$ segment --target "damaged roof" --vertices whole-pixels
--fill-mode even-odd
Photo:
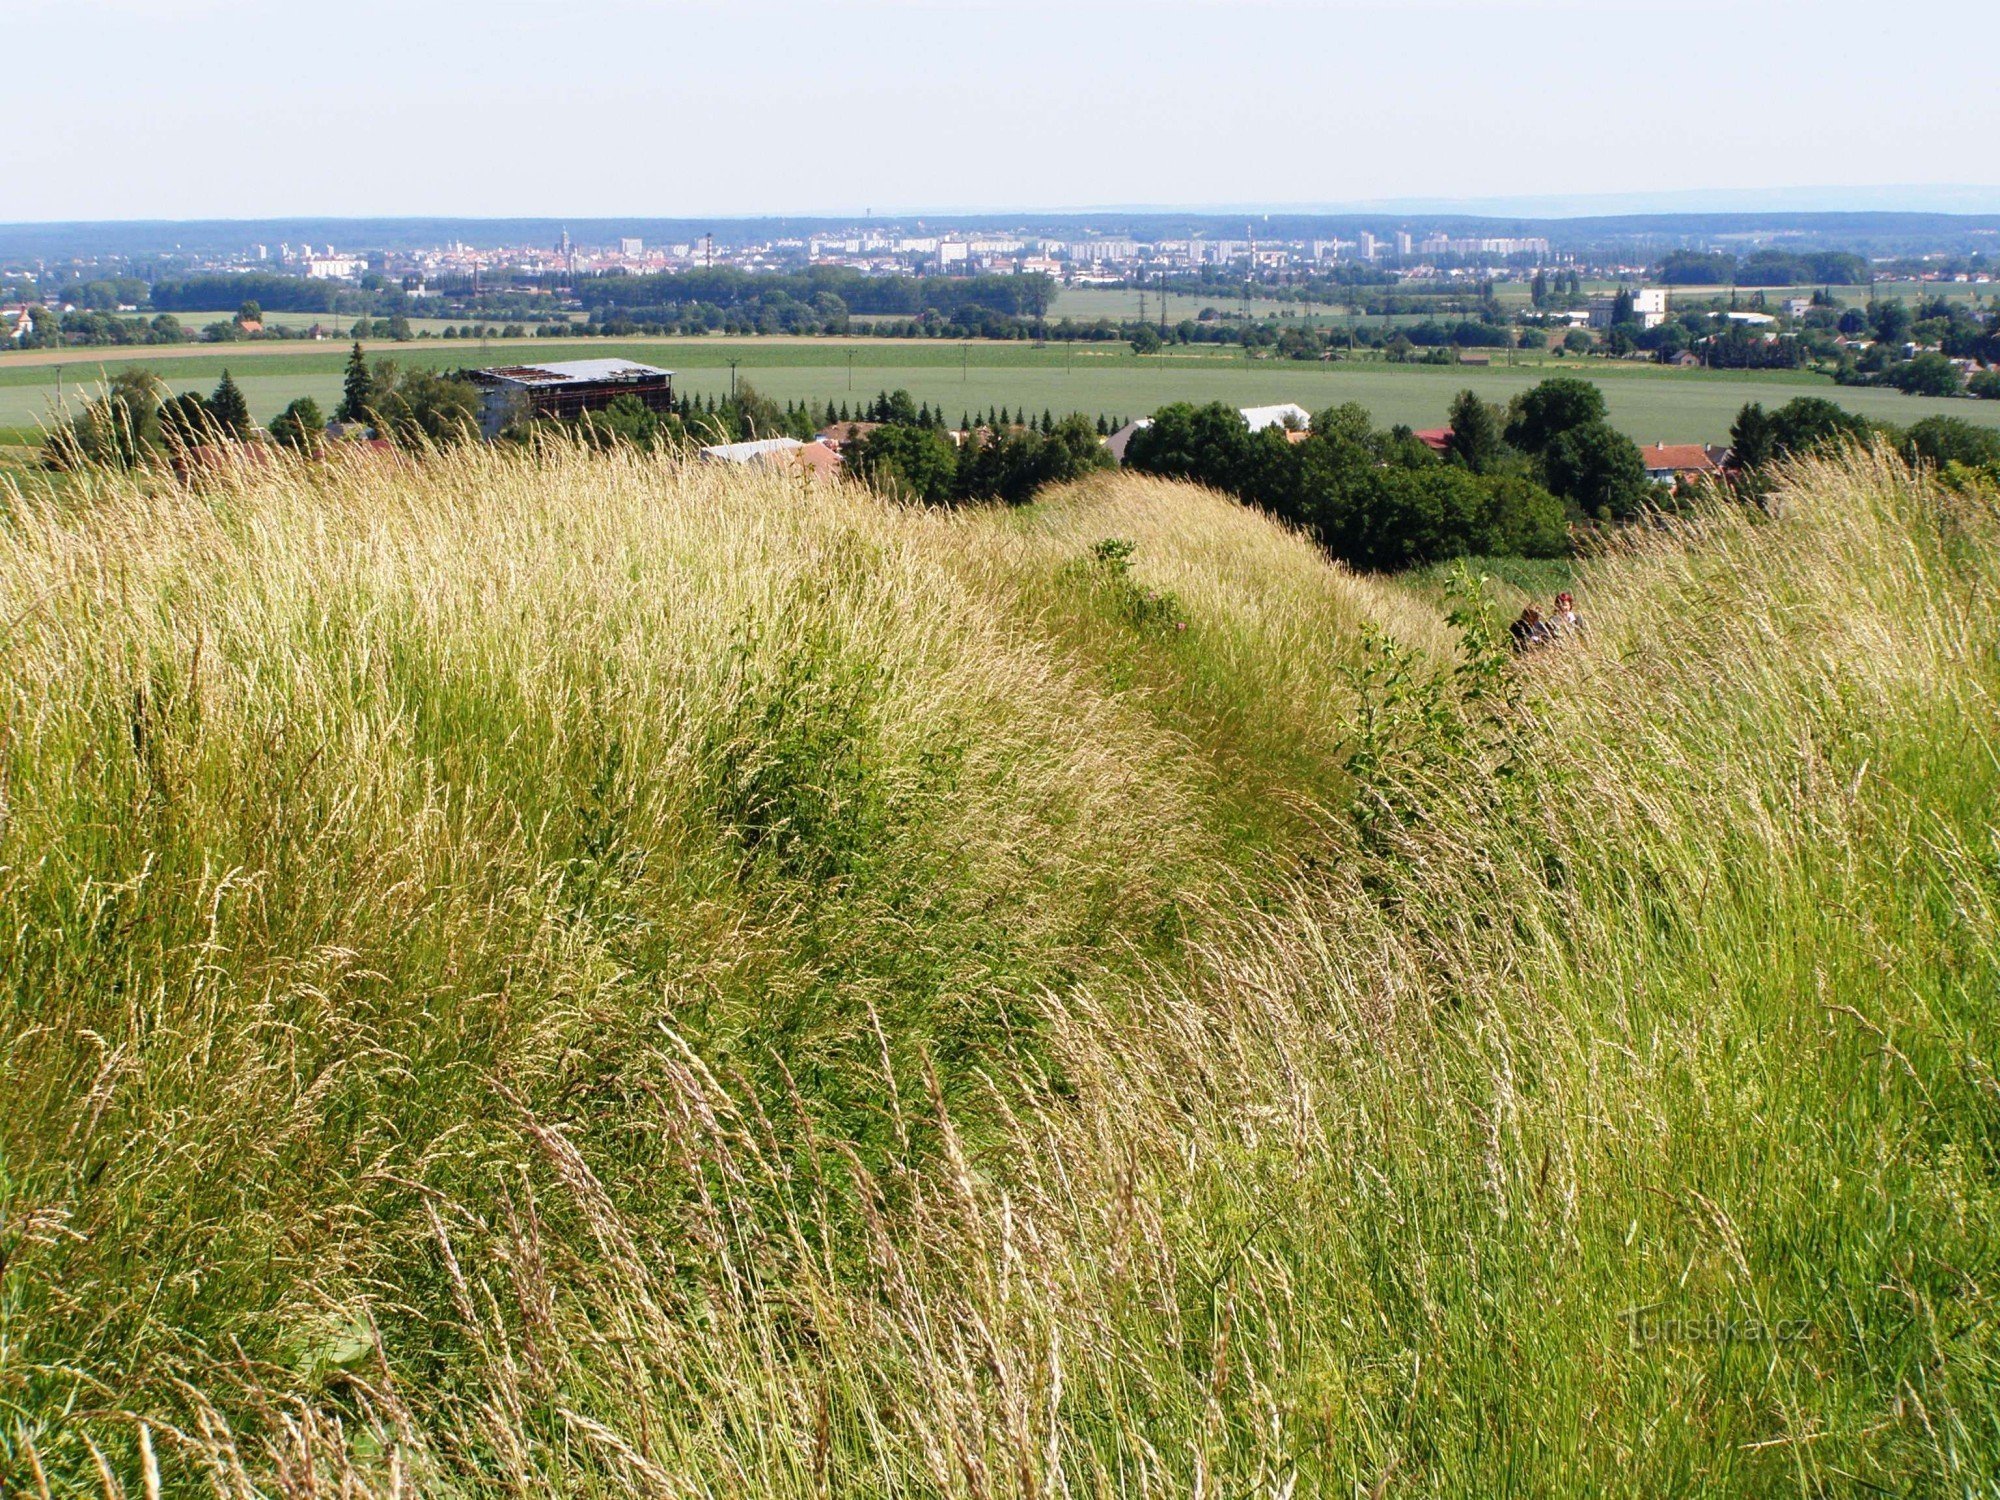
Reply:
[[[623,359],[590,359],[538,364],[524,364],[482,369],[469,372],[474,379],[507,384],[536,387],[581,383],[628,382],[636,384],[671,376],[673,372]]]

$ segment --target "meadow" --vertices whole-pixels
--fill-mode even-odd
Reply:
[[[1576,373],[1603,385],[1613,422],[1639,442],[1724,441],[1737,411],[1750,400],[1779,405],[1796,395],[1820,395],[1873,418],[1904,424],[1938,413],[2000,427],[2000,403],[1907,397],[1895,391],[1838,387],[1822,377],[1786,372],[1681,371],[1640,364],[1520,355],[1489,367],[1397,365],[1374,359],[1325,363],[1243,358],[1242,352],[1189,346],[1141,358],[1124,346],[859,339],[490,340],[485,345],[432,341],[370,346],[382,358],[440,368],[482,363],[621,356],[675,369],[681,389],[701,396],[727,393],[732,373],[780,400],[867,402],[880,390],[901,388],[957,418],[992,407],[1139,417],[1175,399],[1253,405],[1293,401],[1313,410],[1352,400],[1367,406],[1378,425],[1442,426],[1453,394],[1468,387],[1501,402],[1553,372]],[[0,430],[30,431],[53,411],[58,377],[72,405],[108,374],[136,363],[156,370],[173,389],[209,389],[226,366],[262,421],[298,395],[312,395],[329,413],[338,401],[347,345],[245,344],[226,351],[66,351],[61,363],[29,355],[0,356]]]
[[[1109,474],[1016,509],[921,510],[798,478],[555,446],[216,474],[200,490],[112,476],[0,498],[0,1493],[307,1496],[1989,1494],[2000,1480],[2000,1190],[1993,1170],[2000,1056],[2000,769],[1989,740],[2000,669],[2000,515],[1880,454],[1795,465],[1765,510],[1713,506],[1578,565],[1583,637],[1517,661],[1477,587],[1356,576],[1226,498]]]

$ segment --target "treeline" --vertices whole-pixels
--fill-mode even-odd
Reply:
[[[805,440],[817,432],[814,409],[801,402],[778,403],[744,382],[735,394],[719,397],[676,396],[670,409],[656,412],[636,395],[620,395],[605,408],[570,418],[539,417],[501,433],[503,441],[527,441],[539,434],[561,432],[600,448],[628,445],[647,452],[662,451],[686,454],[704,445],[788,437]]]
[[[173,391],[150,369],[121,370],[79,413],[53,430],[43,445],[42,460],[51,470],[70,471],[93,467],[132,469],[203,462],[228,445],[271,441],[288,448],[316,452],[327,439],[329,422],[316,400],[308,395],[290,402],[265,429],[256,425],[241,391],[226,368],[213,392]],[[334,420],[409,449],[468,441],[478,435],[482,395],[474,384],[456,375],[424,368],[404,368],[387,359],[367,360],[358,342],[351,351]]]
[[[151,319],[80,310],[57,314],[44,306],[30,308],[30,328],[17,340],[17,347],[30,349],[86,345],[152,345],[184,343],[195,336],[171,314],[159,314]]]
[[[824,409],[824,427],[839,428],[842,424],[881,423],[918,426],[948,431],[943,403],[933,410],[927,402],[916,404],[906,390],[898,389],[892,392],[884,391],[867,403],[856,402],[851,410],[847,401],[828,401]],[[1041,412],[1038,428],[1035,417],[1025,406],[1017,413],[1004,405],[992,406],[983,414],[969,410],[962,411],[956,431],[960,435],[979,431],[1036,430],[1046,435],[1054,432],[1057,421],[1049,407]],[[1098,437],[1107,437],[1130,419],[1098,413],[1093,423]]]
[[[1024,503],[1045,486],[1067,482],[1114,464],[1103,440],[1109,421],[1075,412],[1058,419],[1045,410],[1038,427],[1023,414],[1018,423],[1008,421],[1008,412],[990,413],[984,424],[967,415],[956,433],[946,429],[942,413],[915,406],[907,392],[898,390],[873,407],[869,418],[881,424],[847,444],[842,452],[851,472],[885,494],[936,504],[997,500],[1012,504]]]
[[[1607,425],[1601,392],[1589,382],[1558,377],[1526,393],[1505,411],[1466,391],[1452,405],[1452,438],[1441,455],[1405,428],[1377,430],[1365,408],[1352,403],[1321,413],[1304,434],[1273,427],[1252,434],[1239,411],[1223,404],[1167,406],[1130,440],[1125,462],[1136,470],[1220,488],[1306,531],[1333,555],[1361,568],[1389,570],[1465,555],[1557,556],[1569,550],[1571,519],[1623,517],[1639,512],[1653,492],[1636,446]]]
[[[644,451],[690,452],[700,446],[783,437],[811,440],[823,427],[848,430],[841,449],[846,471],[891,497],[935,504],[994,500],[1023,504],[1040,489],[1113,465],[1103,440],[1112,428],[1112,418],[1074,413],[1059,419],[1045,409],[1038,422],[1026,412],[990,411],[983,418],[965,412],[957,429],[948,428],[944,409],[917,403],[906,390],[883,392],[866,404],[777,402],[745,383],[732,396],[677,396],[670,410],[652,411],[635,396],[621,396],[605,409],[562,421],[544,419],[504,436],[524,439],[538,431],[561,430],[599,447],[628,444]]]
[[[949,317],[974,308],[1015,316],[1040,316],[1053,303],[1056,285],[1047,275],[981,275],[966,277],[869,276],[847,267],[812,267],[800,273],[752,273],[733,268],[708,268],[649,275],[607,274],[578,280],[574,297],[587,309],[619,309],[634,317],[662,314],[677,317],[679,309],[700,305],[728,311],[801,308],[871,315],[915,315],[930,311]]]
[[[1417,311],[1422,309],[1398,304],[1468,297],[1463,283],[1445,283],[1430,291],[1405,280],[1403,271],[1386,263],[1344,261],[1330,267],[1316,267],[1308,271],[1287,270],[1274,279],[1268,271],[1249,279],[1250,291],[1260,300],[1305,303],[1338,303],[1372,307],[1378,305],[1390,311]],[[1225,305],[1241,297],[1247,286],[1242,270],[1206,265],[1196,273],[1171,273],[1167,285],[1175,295],[1209,296]],[[1492,282],[1481,281],[1472,295],[1489,296]]]
[[[359,287],[306,277],[253,272],[222,275],[201,275],[159,280],[151,286],[150,306],[157,310],[179,312],[232,307],[245,300],[254,300],[267,310],[284,312],[378,314],[410,311],[401,286],[378,278],[366,278]]]
[[[1469,555],[1555,556],[1569,550],[1576,525],[1628,522],[1679,503],[1678,490],[1652,481],[1637,445],[1609,425],[1603,395],[1594,383],[1557,376],[1518,396],[1504,409],[1464,390],[1454,401],[1442,453],[1403,428],[1376,430],[1365,408],[1352,403],[1315,416],[1307,433],[1271,427],[1252,434],[1239,411],[1226,405],[1169,405],[1131,438],[1124,460],[1132,469],[1221,489],[1306,531],[1333,555],[1357,567],[1386,571]],[[1905,429],[1865,419],[1822,398],[1802,396],[1771,412],[1756,402],[1743,407],[1731,432],[1733,456],[1719,479],[1745,500],[1761,499],[1781,461],[1843,445],[1881,445],[1963,487],[2000,485],[2000,432],[1942,415],[1927,418]]]
[[[1736,487],[1747,497],[1760,497],[1769,487],[1772,468],[1785,459],[1825,452],[1845,446],[1879,446],[1893,450],[1911,464],[1933,467],[1955,488],[1974,483],[2000,486],[2000,431],[1941,414],[1923,419],[1905,428],[1861,416],[1820,397],[1798,397],[1768,412],[1761,403],[1747,403],[1739,412],[1730,433]]]
[[[134,367],[111,378],[100,395],[87,402],[81,411],[52,431],[43,446],[43,463],[52,470],[71,472],[88,468],[133,469],[184,463],[222,445],[246,442],[259,436],[246,400],[226,368],[211,394],[189,391],[174,394],[155,373]],[[315,400],[304,396],[288,405],[267,429],[274,440],[292,448],[310,448],[322,439],[327,424]]]
[[[1762,287],[1817,285],[1864,285],[1870,280],[1868,261],[1859,255],[1842,251],[1796,252],[1763,249],[1740,258],[1727,252],[1671,251],[1664,257],[1658,271],[1659,279],[1669,284]]]

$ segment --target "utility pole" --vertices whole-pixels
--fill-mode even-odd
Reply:
[[[853,389],[853,367],[854,355],[851,349],[846,353],[847,365],[847,388],[851,393]]]
[[[737,369],[739,361],[731,358],[728,362],[731,374],[730,395],[732,402],[737,398]]]

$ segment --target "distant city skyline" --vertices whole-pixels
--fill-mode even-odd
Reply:
[[[2000,211],[2000,187],[1986,187],[2000,114],[1970,6],[1912,0],[1890,15],[1856,0],[1598,0],[1237,0],[1012,0],[828,0],[811,6],[780,0],[574,0],[561,7],[504,0],[355,0],[337,16],[240,0],[15,0],[6,39],[10,56],[52,64],[15,68],[0,104],[6,221],[391,216],[632,218],[1091,210],[1170,206],[1206,211],[1538,212],[1749,207]],[[1900,65],[1921,87],[1887,93],[1862,86]]]

